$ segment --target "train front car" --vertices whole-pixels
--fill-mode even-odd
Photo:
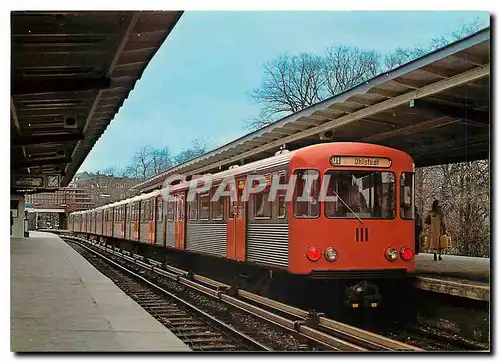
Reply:
[[[337,280],[345,293],[345,302],[353,307],[369,306],[376,307],[380,303],[382,291],[379,286],[397,285],[397,280],[404,280],[408,272],[414,271],[414,164],[412,158],[404,152],[382,146],[359,143],[331,143],[308,147],[294,152],[290,162],[290,174],[297,176],[293,199],[289,206],[290,223],[289,244],[289,272],[296,274],[307,274],[310,278]]]

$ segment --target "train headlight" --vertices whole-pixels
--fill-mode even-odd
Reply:
[[[331,262],[336,261],[337,259],[338,254],[336,250],[334,248],[330,247],[328,247],[325,251],[324,253],[325,259]]]
[[[394,248],[388,248],[386,251],[386,258],[390,261],[395,261],[397,259],[398,251]]]
[[[308,248],[306,254],[307,258],[312,261],[316,261],[320,259],[321,255],[321,253],[320,249],[314,246],[312,246]]]
[[[413,257],[413,253],[412,250],[406,247],[405,247],[401,249],[401,259],[405,260],[403,261],[408,261]]]

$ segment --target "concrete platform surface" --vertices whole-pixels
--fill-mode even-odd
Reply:
[[[190,349],[171,332],[151,316],[107,278],[99,272],[74,250],[54,234],[38,232],[30,232],[30,238],[11,238],[11,350],[16,352],[169,352],[190,351]]]
[[[416,273],[423,275],[431,275],[451,278],[484,282],[489,282],[490,276],[490,259],[486,258],[466,257],[464,256],[442,255],[443,261],[433,261],[433,254],[421,253],[416,256]]]

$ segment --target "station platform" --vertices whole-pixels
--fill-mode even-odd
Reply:
[[[418,287],[425,290],[458,296],[473,299],[484,301],[489,301],[490,297],[490,259],[449,255],[442,255],[443,261],[433,261],[433,254],[421,253],[416,256],[416,267],[415,274],[417,278]]]
[[[52,233],[36,232],[31,231],[29,238],[11,238],[11,351],[16,352],[179,352],[190,351],[190,348],[125,294],[109,279],[98,271],[60,238]]]

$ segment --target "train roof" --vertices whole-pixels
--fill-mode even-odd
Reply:
[[[170,192],[177,192],[187,189],[191,186],[195,186],[200,178],[205,176],[209,176],[212,182],[216,184],[225,178],[242,176],[259,172],[262,173],[278,169],[287,165],[294,154],[307,154],[314,151],[314,149],[330,147],[343,147],[350,150],[347,152],[352,152],[353,147],[377,148],[379,150],[392,153],[398,153],[407,156],[410,161],[412,157],[403,151],[385,146],[366,143],[350,142],[334,142],[312,145],[292,151],[285,150],[280,152],[273,156],[240,166],[235,167],[213,174],[208,174],[202,175],[187,182],[182,182],[171,187]],[[162,189],[139,195],[92,209],[73,213],[78,214],[97,211],[132,203],[162,195],[165,189]]]

